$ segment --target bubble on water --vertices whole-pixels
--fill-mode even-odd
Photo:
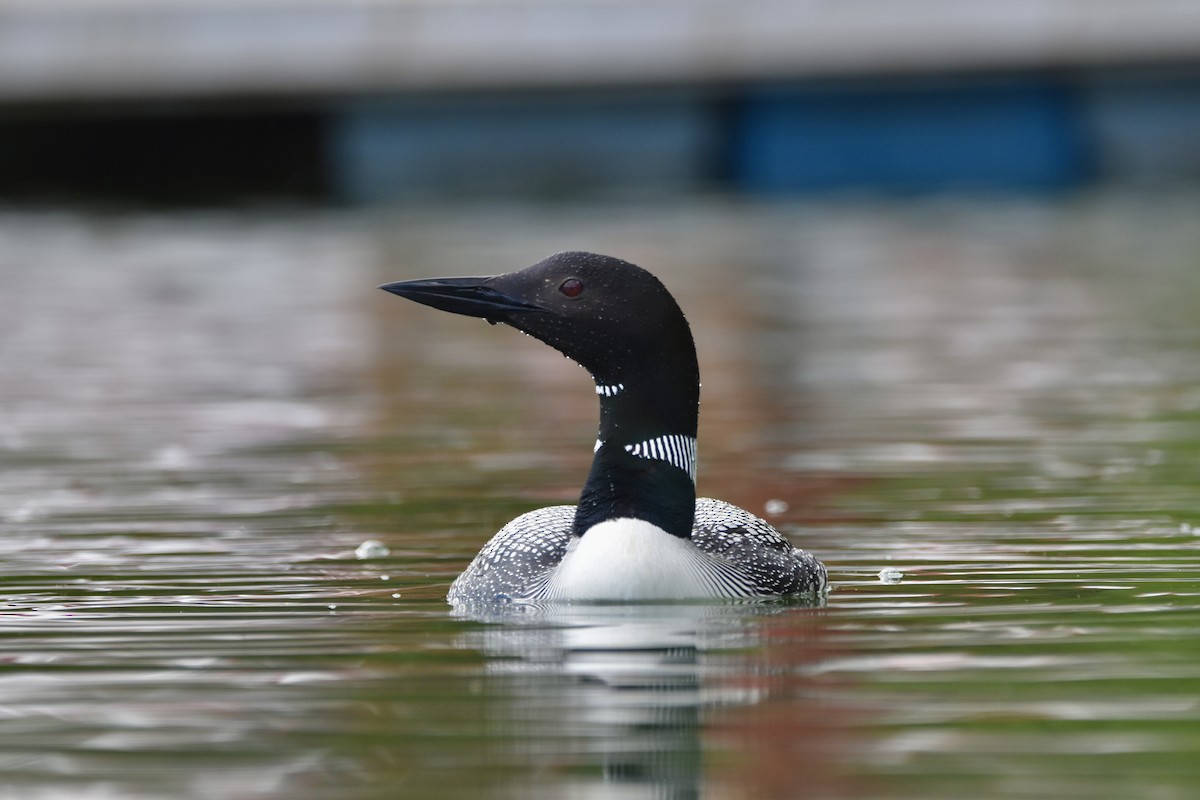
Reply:
[[[392,593],[391,596],[393,599],[397,599],[401,598],[401,593],[396,592],[398,593]]]
[[[361,560],[386,557],[390,554],[390,550],[382,542],[375,540],[366,540],[359,545],[355,551],[356,557]]]
[[[177,444],[172,444],[159,449],[153,456],[154,467],[166,471],[183,471],[194,466],[194,455],[186,448]]]
[[[38,516],[39,509],[37,505],[32,502],[26,502],[17,508],[10,511],[6,514],[8,521],[13,522],[26,522]]]
[[[0,423],[0,447],[10,450],[20,450],[25,448],[25,440],[20,429],[12,425]]]
[[[767,515],[776,516],[787,512],[789,508],[789,504],[785,501],[780,499],[770,499],[763,505]]]
[[[891,567],[886,567],[877,574],[880,582],[887,584],[895,584],[901,582],[905,574],[899,569]]]

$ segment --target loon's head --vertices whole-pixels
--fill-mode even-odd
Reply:
[[[671,534],[686,538],[691,534],[695,502],[695,442],[697,431],[699,380],[695,348],[687,321],[676,302],[660,281],[644,269],[616,258],[581,252],[563,252],[521,270],[484,278],[448,278],[397,282],[381,286],[384,290],[435,308],[510,325],[554,347],[592,373],[600,400],[600,424],[591,471],[577,507],[574,529],[579,536],[605,520],[625,518],[645,520]]]
[[[696,384],[694,343],[685,317],[672,296],[654,275],[635,265],[616,258],[584,252],[562,252],[524,269],[491,277],[414,280],[386,284],[379,288],[434,308],[510,325],[552,346],[587,369],[599,384],[617,386],[651,370],[674,372],[672,380]]]

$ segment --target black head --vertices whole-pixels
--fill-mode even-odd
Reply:
[[[562,252],[516,272],[481,278],[450,278],[396,282],[382,286],[384,290],[445,311],[483,318],[494,323],[505,323],[538,338],[584,366],[599,383],[617,384],[646,371],[695,361],[694,347],[687,321],[672,296],[655,276],[634,264],[606,256],[582,252]]]
[[[685,317],[663,284],[646,270],[616,258],[581,252],[558,253],[526,269],[486,278],[454,278],[406,281],[384,285],[382,289],[435,308],[510,325],[542,340],[585,367],[596,381],[601,407],[599,433],[592,468],[577,507],[575,530],[580,535],[602,520],[625,517],[648,520],[676,536],[687,537],[691,534],[695,495],[691,472],[695,466],[679,462],[688,445],[679,443],[670,448],[650,445],[650,441],[694,442],[697,430],[699,379],[695,348]]]

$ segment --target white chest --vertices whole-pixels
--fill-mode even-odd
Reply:
[[[565,555],[546,586],[545,598],[561,600],[623,601],[714,598],[724,595],[713,581],[710,557],[698,550],[691,542],[669,534],[648,522],[632,519],[616,519],[595,525],[583,536],[572,540]]]

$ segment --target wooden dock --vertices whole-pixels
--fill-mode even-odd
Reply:
[[[812,0],[176,0],[0,0],[0,102],[76,101],[103,98],[247,96],[679,84],[962,71],[1142,66],[1200,59],[1200,3],[1181,0],[1008,0],[1000,4],[954,0],[844,0],[834,3]]]
[[[125,193],[153,197],[293,195],[361,202],[391,202],[439,196],[573,196],[608,192],[717,190],[761,194],[835,191],[1058,190],[1113,179],[1150,183],[1200,179],[1200,1],[1182,0],[1007,0],[996,3],[949,0],[212,0],[0,0],[0,197]]]

